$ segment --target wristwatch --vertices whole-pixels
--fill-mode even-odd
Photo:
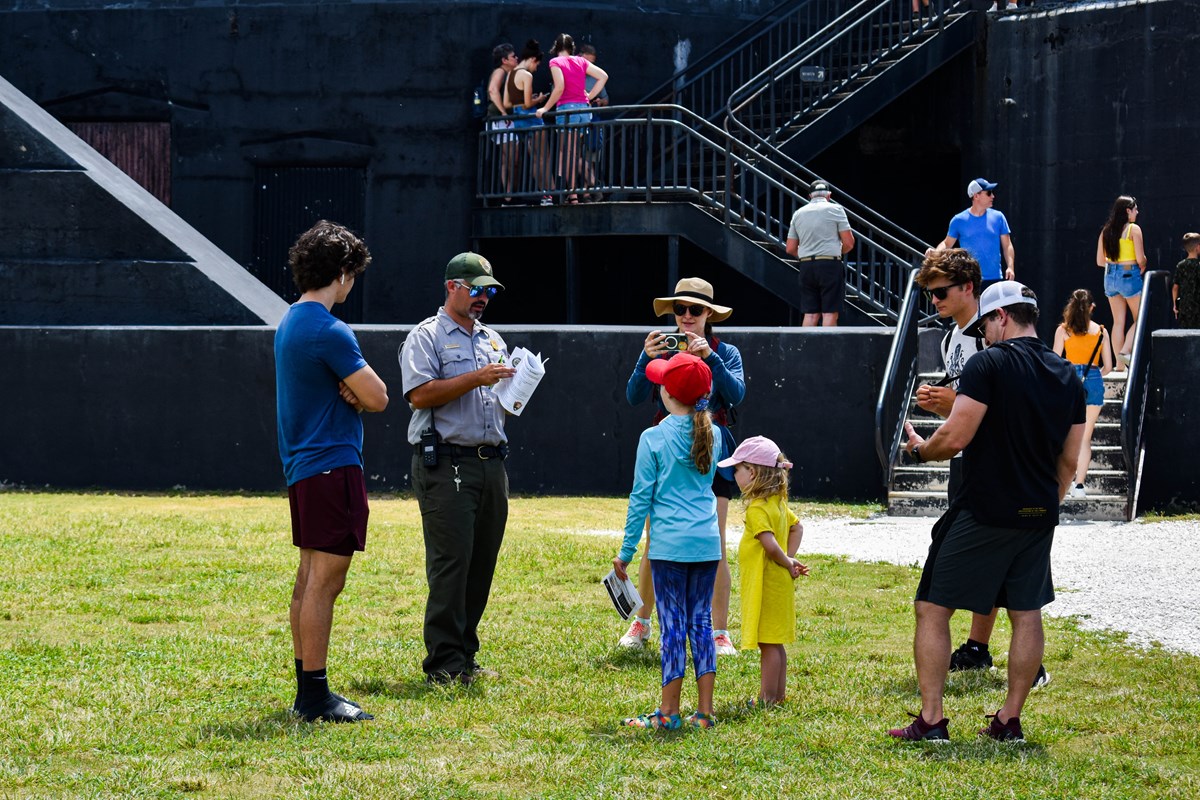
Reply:
[[[924,463],[924,459],[921,455],[919,449],[921,445],[917,445],[913,447],[911,452],[911,456],[916,463]]]

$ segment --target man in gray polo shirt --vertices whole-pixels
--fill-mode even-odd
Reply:
[[[444,275],[445,303],[436,314],[413,328],[400,350],[403,392],[413,411],[407,439],[414,448],[411,483],[421,508],[429,591],[424,626],[427,656],[422,664],[428,683],[472,682],[482,671],[475,658],[480,646],[476,630],[486,606],[508,514],[508,480],[503,461],[508,453],[503,410],[492,387],[514,374],[503,338],[479,321],[491,298],[504,287],[493,277],[490,262],[470,251],[453,257]]]
[[[844,298],[845,286],[843,255],[854,247],[855,240],[844,209],[831,201],[831,192],[827,182],[817,181],[810,186],[810,202],[799,209],[792,218],[786,246],[787,254],[799,260],[802,326],[836,326]]]

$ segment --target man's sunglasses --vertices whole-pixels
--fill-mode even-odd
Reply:
[[[468,288],[470,297],[477,297],[486,292],[488,298],[492,298],[499,292],[499,287],[494,285],[484,286],[470,286],[465,283],[459,282],[458,285],[463,288]]]
[[[950,289],[955,287],[965,285],[961,283],[956,283],[945,286],[925,290],[927,295],[938,300],[945,300],[947,297]]]
[[[693,317],[700,317],[708,307],[694,304],[688,305],[676,303],[673,308],[675,316],[683,316],[688,313]]]

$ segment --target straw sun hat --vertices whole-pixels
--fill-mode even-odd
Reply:
[[[676,285],[674,295],[665,297],[654,298],[653,304],[656,316],[662,316],[673,313],[673,307],[676,302],[702,305],[711,309],[712,313],[709,318],[709,322],[714,323],[720,322],[728,318],[732,313],[732,308],[718,305],[713,302],[714,291],[711,283],[699,278],[683,278]]]

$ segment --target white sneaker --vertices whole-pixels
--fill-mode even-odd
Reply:
[[[1083,484],[1076,484],[1071,488],[1069,493],[1072,498],[1086,498],[1086,492]]]
[[[727,632],[724,631],[714,632],[713,638],[717,656],[733,656],[737,655],[737,650],[734,646]]]
[[[641,649],[644,645],[651,631],[650,626],[644,623],[636,617],[631,623],[627,632],[619,641],[619,645],[626,648]]]
[[[993,4],[987,9],[988,13],[998,12],[998,2],[993,2]]]
[[[1018,9],[1018,6],[1016,2],[1009,2],[1006,6],[1006,11],[1014,11]]]

